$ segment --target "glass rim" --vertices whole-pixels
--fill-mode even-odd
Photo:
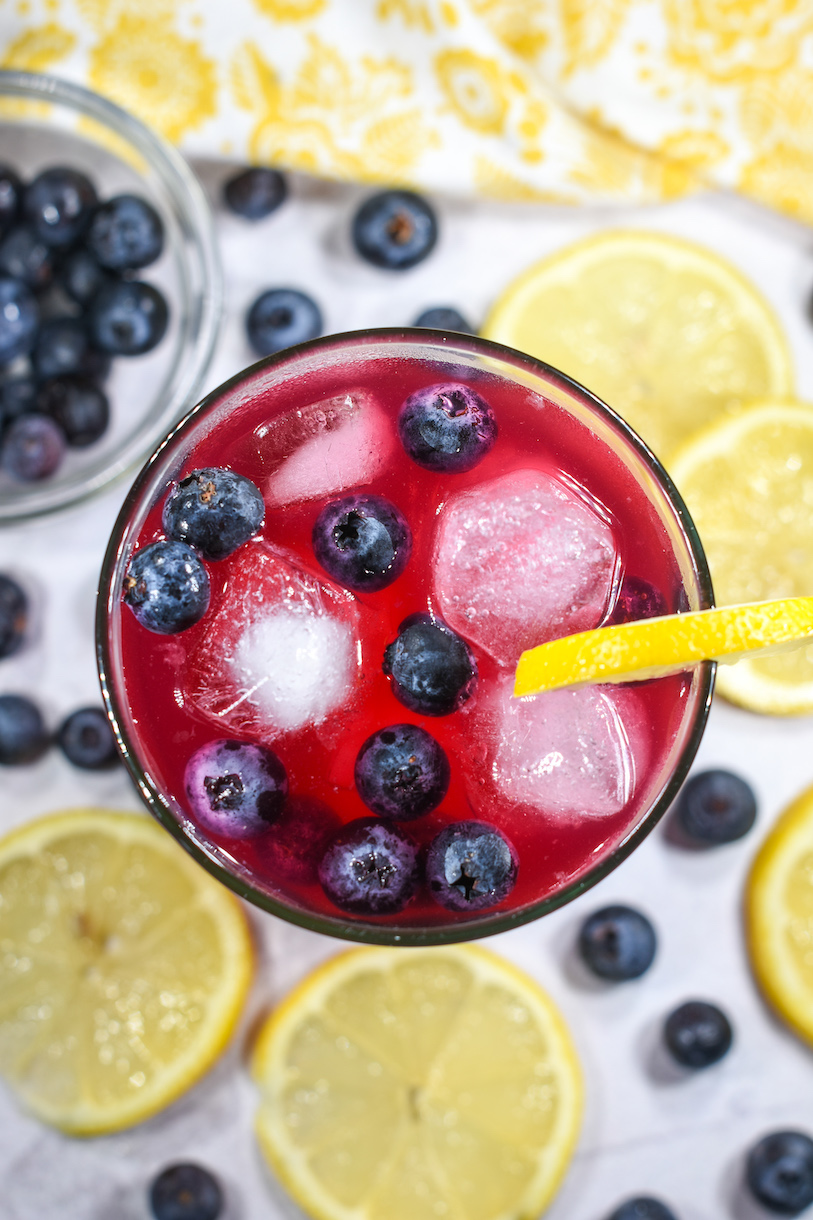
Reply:
[[[0,526],[61,510],[87,500],[145,461],[161,437],[198,394],[214,353],[223,302],[223,280],[212,212],[202,186],[183,156],[162,136],[114,102],[75,83],[49,74],[0,68],[0,96],[58,105],[95,120],[128,142],[148,164],[166,190],[187,237],[196,285],[194,325],[179,339],[178,350],[185,358],[167,399],[148,426],[130,435],[120,447],[68,481],[26,485],[18,503],[0,501]]]
[[[96,650],[103,701],[122,756],[149,811],[205,869],[241,897],[269,913],[313,932],[357,943],[419,947],[459,943],[502,933],[536,920],[571,901],[606,877],[645,839],[672,804],[689,771],[704,732],[713,695],[716,662],[703,662],[695,667],[697,689],[693,719],[676,764],[659,797],[630,833],[601,861],[559,891],[515,911],[485,912],[471,919],[426,927],[357,922],[340,914],[330,917],[307,911],[256,888],[221,865],[187,835],[145,770],[121,723],[119,699],[111,676],[113,659],[108,628],[112,593],[133,510],[139,505],[165,450],[194,427],[235,389],[257,373],[296,360],[306,353],[374,343],[416,342],[436,347],[455,347],[476,356],[496,358],[586,400],[637,453],[668,499],[686,543],[701,609],[714,605],[712,582],[699,534],[679,491],[655,454],[617,412],[571,377],[543,361],[496,342],[467,334],[412,327],[355,330],[316,338],[258,360],[211,390],[165,437],[137,477],[125,499],[110,538],[101,569],[96,612]]]

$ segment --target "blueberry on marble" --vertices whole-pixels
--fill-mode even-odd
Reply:
[[[382,665],[384,673],[391,677],[393,693],[400,702],[412,712],[425,715],[444,716],[458,710],[473,692],[477,678],[477,666],[473,655],[465,640],[443,622],[427,613],[415,613],[401,623],[396,639],[386,647]]]
[[[23,589],[16,580],[4,573],[0,573],[0,659],[13,655],[22,645],[28,625],[29,615],[28,599]]]
[[[141,196],[125,193],[113,197],[102,203],[94,210],[84,242],[85,246],[103,268],[116,272],[140,269],[153,263],[160,257],[164,244],[164,227],[161,217],[154,207]]]
[[[0,242],[0,274],[19,280],[35,291],[39,291],[48,287],[54,275],[54,251],[34,231],[29,225],[15,225],[5,235]]]
[[[262,528],[265,514],[265,505],[260,491],[251,480],[229,469],[208,467],[197,470],[184,477],[168,496],[163,507],[163,528],[170,538],[187,543],[208,560],[218,560],[228,556]]]
[[[415,193],[403,190],[387,190],[367,198],[355,213],[352,223],[352,239],[356,250],[365,260],[377,267],[390,270],[405,270],[414,266],[426,258],[435,246],[438,235],[438,225],[434,210],[425,199]]]
[[[580,929],[578,947],[581,958],[590,971],[602,979],[617,982],[638,978],[648,970],[654,958],[657,944],[656,933],[649,919],[639,910],[620,904],[613,904],[596,911],[585,920]]]
[[[103,286],[111,280],[111,275],[100,264],[94,255],[86,247],[80,246],[70,251],[59,264],[56,274],[57,281],[67,295],[74,301],[86,308]]]
[[[30,352],[35,345],[39,320],[39,309],[35,298],[30,290],[22,281],[6,276],[0,276],[0,366]]]
[[[376,817],[364,817],[346,824],[331,839],[319,864],[318,876],[326,895],[334,905],[349,913],[378,916],[389,915],[401,911],[417,892],[420,877],[417,846],[409,836],[397,826]]]
[[[607,621],[610,625],[662,616],[669,612],[665,597],[660,590],[643,578],[628,575],[624,577],[615,605]]]
[[[494,826],[480,821],[462,821],[449,824],[435,836],[429,847],[426,859],[426,880],[430,894],[441,905],[454,911],[475,911],[495,906],[506,898],[514,887],[519,863],[517,853],[507,838]]]
[[[76,768],[89,771],[100,771],[110,769],[118,763],[119,756],[115,738],[110,722],[102,708],[94,706],[78,708],[66,716],[57,730],[55,741],[67,760]]]
[[[246,330],[250,345],[259,356],[266,356],[322,335],[323,321],[321,311],[315,301],[305,293],[293,288],[273,288],[265,291],[252,303],[246,318]]]
[[[65,437],[58,424],[49,416],[36,412],[20,414],[6,427],[0,451],[0,464],[9,475],[20,482],[36,482],[49,477],[56,472],[62,462],[66,448]]]
[[[676,1220],[674,1212],[658,1199],[650,1196],[639,1196],[626,1200],[613,1211],[607,1220]]]
[[[245,219],[254,221],[262,219],[273,213],[285,201],[288,192],[286,178],[277,170],[265,167],[250,167],[230,177],[225,183],[223,189],[223,198],[229,210]]]
[[[498,431],[496,419],[488,403],[472,388],[461,383],[447,383],[426,387],[416,391],[407,398],[399,413],[398,432],[405,451],[418,465],[435,472],[458,473],[470,470],[484,458],[494,445]]]
[[[351,494],[328,502],[319,514],[312,530],[312,542],[316,558],[328,574],[339,583],[358,592],[378,591],[390,585],[403,571],[411,553],[412,537],[405,517],[395,505],[379,495]]]
[[[199,621],[207,610],[210,598],[210,583],[207,571],[195,552],[187,544],[173,540],[160,540],[140,548],[131,558],[123,583],[123,599],[138,620],[146,629],[161,634],[174,634],[186,629]]]
[[[711,769],[691,776],[684,785],[676,801],[674,815],[679,829],[690,842],[704,846],[715,846],[738,840],[750,830],[756,818],[757,804],[753,789],[742,777],[724,769]]]
[[[223,1208],[223,1192],[217,1180],[211,1172],[196,1163],[179,1163],[168,1166],[158,1174],[151,1184],[149,1192],[149,1204],[153,1220],[218,1220]]]
[[[285,766],[274,752],[260,745],[229,739],[222,739],[203,744],[190,758],[185,768],[184,785],[191,812],[202,826],[213,833],[232,839],[253,839],[270,828],[281,814],[288,792],[288,781]]]
[[[86,175],[72,168],[55,166],[43,171],[24,189],[23,208],[25,216],[40,238],[51,246],[64,248],[73,244],[84,234],[97,201],[96,189]]]
[[[356,788],[362,800],[375,814],[403,822],[420,817],[437,807],[446,795],[450,779],[450,765],[445,751],[430,733],[416,725],[406,723],[389,725],[368,737],[361,747],[356,759],[354,775]]]
[[[19,214],[23,191],[23,185],[18,175],[10,166],[4,164],[0,166],[0,233],[15,221]]]
[[[437,306],[428,308],[421,312],[411,325],[416,327],[442,330],[468,334],[476,334],[475,330],[463,315],[456,308],[449,306]]]
[[[664,1026],[664,1039],[666,1047],[675,1061],[682,1066],[697,1070],[713,1065],[726,1055],[732,1045],[733,1033],[728,1017],[717,1006],[705,1001],[693,1000],[682,1004],[668,1016]]]
[[[27,764],[36,761],[45,751],[49,744],[49,737],[40,708],[28,697],[18,694],[7,693],[0,695],[0,765],[6,766]]]
[[[92,342],[100,351],[113,355],[136,356],[152,350],[164,336],[168,325],[169,311],[166,299],[160,291],[152,285],[141,281],[113,281],[103,285],[92,301],[88,315],[88,323]]]
[[[103,390],[93,381],[83,377],[65,376],[51,379],[42,384],[37,394],[37,409],[54,419],[61,429],[69,446],[73,448],[83,448],[96,442],[106,431],[109,423],[110,413],[109,401]]]
[[[765,1209],[782,1216],[797,1216],[813,1203],[813,1140],[806,1133],[794,1130],[782,1130],[768,1133],[749,1150],[746,1163],[746,1182],[751,1193]]]

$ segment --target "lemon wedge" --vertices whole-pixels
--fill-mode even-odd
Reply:
[[[671,615],[603,627],[554,640],[522,652],[515,673],[514,695],[518,697],[569,686],[644,680],[682,670],[693,664],[709,660],[732,663],[753,652],[774,653],[798,646],[800,641],[813,640],[813,597],[778,600]]]
[[[256,1130],[265,1157],[298,1204],[317,1220],[510,1220],[538,1215],[553,1195],[571,1158],[581,1115],[581,1074],[567,1029],[549,997],[525,974],[479,946],[455,946],[439,949],[360,949],[340,955],[309,976],[268,1019],[256,1043],[253,1067],[262,1095]]]
[[[813,788],[809,788],[785,810],[762,845],[752,865],[746,889],[746,932],[751,964],[761,990],[780,1015],[806,1040],[813,1043],[813,860]]]
[[[750,405],[738,417],[721,421],[696,435],[673,458],[670,471],[693,517],[707,557],[718,605],[813,594],[813,405],[800,402],[767,400]],[[732,702],[758,712],[789,715],[813,712],[813,644],[783,655],[750,658],[718,672],[717,691]]]
[[[186,1091],[212,1064],[231,1036],[250,982],[253,956],[246,920],[237,900],[184,853],[167,833],[146,817],[88,808],[55,814],[25,825],[0,842],[0,1071],[25,1106],[39,1118],[73,1134],[95,1134],[125,1128],[160,1110]]]
[[[481,334],[547,362],[587,387],[621,415],[667,465],[674,449],[697,429],[736,410],[748,399],[793,393],[793,373],[788,344],[776,316],[755,287],[730,264],[702,246],[655,232],[618,230],[587,238],[532,266],[505,289],[488,316]]]

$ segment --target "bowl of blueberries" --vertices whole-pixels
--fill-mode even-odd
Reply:
[[[64,508],[91,495],[140,465],[177,419],[196,401],[214,346],[221,307],[221,278],[212,218],[205,194],[180,154],[138,120],[104,98],[71,83],[40,74],[0,70],[0,522],[9,522]]]

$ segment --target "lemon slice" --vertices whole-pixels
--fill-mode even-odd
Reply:
[[[718,605],[813,594],[813,406],[795,401],[765,401],[749,406],[736,418],[721,421],[694,437],[673,458],[670,470],[695,522],[707,557]],[[774,714],[799,714],[813,711],[813,645],[780,656],[748,659],[718,673],[717,690],[729,700],[751,710]]]
[[[813,860],[813,788],[809,788],[785,810],[761,847],[753,863],[746,888],[746,933],[752,967],[762,991],[781,1016],[804,1038],[813,1043]]]
[[[647,679],[676,672],[698,662],[712,660],[733,663],[754,652],[774,654],[813,639],[813,597],[776,600],[658,617],[599,628],[550,641],[522,653],[515,674],[514,696],[520,697],[568,686]]]
[[[702,425],[737,410],[746,399],[793,393],[793,375],[789,348],[779,322],[762,296],[736,269],[708,249],[673,237],[649,231],[611,231],[583,240],[534,265],[508,287],[495,304],[482,331],[484,336],[542,359],[586,386],[620,414],[666,464],[674,448]]]
[[[246,921],[238,902],[182,851],[169,835],[146,817],[95,809],[76,809],[29,823],[0,841],[0,1071],[24,1104],[38,1117],[73,1134],[95,1134],[127,1127],[163,1108],[191,1086],[212,1064],[233,1031],[250,981],[253,956]]]
[[[256,1126],[263,1153],[298,1204],[318,1220],[509,1220],[538,1215],[554,1193],[569,1163],[581,1117],[581,1077],[575,1053],[563,1020],[547,995],[525,974],[485,950],[469,945],[438,949],[359,949],[336,957],[305,980],[271,1016],[258,1037],[253,1069],[263,1095]]]

